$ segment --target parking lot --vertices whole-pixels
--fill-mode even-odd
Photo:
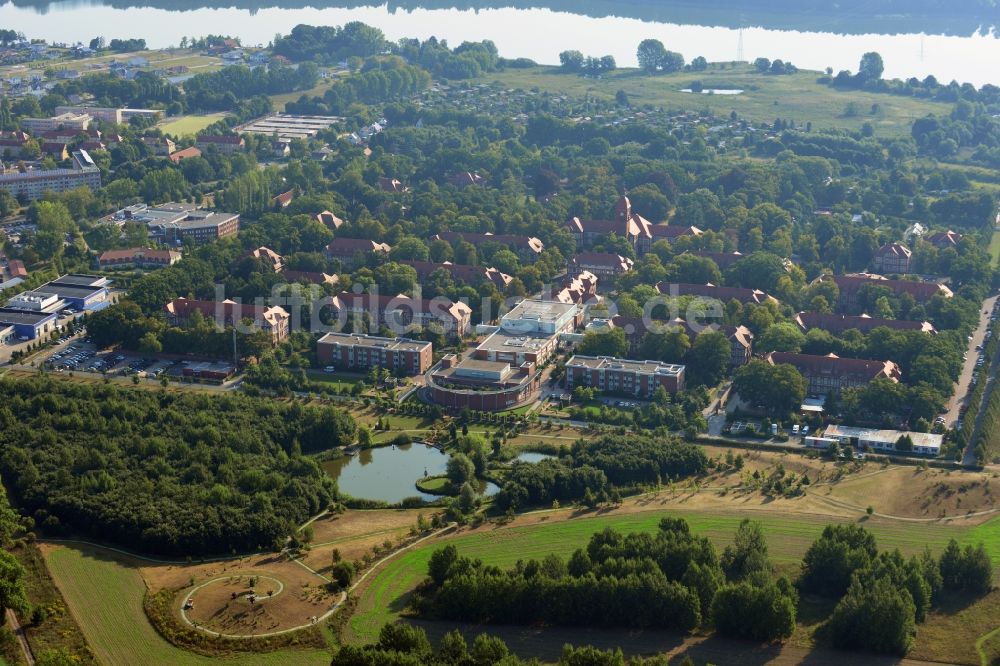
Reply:
[[[46,360],[48,367],[57,372],[89,372],[112,376],[124,376],[137,375],[141,377],[157,378],[164,374],[181,376],[181,361],[158,360],[140,355],[113,351],[100,351],[90,342],[83,340],[73,342],[54,351]]]

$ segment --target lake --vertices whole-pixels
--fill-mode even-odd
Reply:
[[[578,49],[589,55],[613,55],[620,66],[636,66],[636,47],[643,38],[656,38],[688,60],[700,55],[711,61],[752,60],[758,57],[791,61],[800,68],[818,70],[826,68],[856,70],[861,54],[875,49],[884,57],[886,77],[924,77],[930,73],[943,81],[956,80],[975,84],[1000,83],[1000,42],[991,29],[985,30],[966,19],[953,26],[944,20],[918,22],[900,17],[868,22],[819,17],[789,23],[808,27],[796,30],[754,26],[755,20],[770,26],[790,24],[781,17],[732,16],[727,20],[719,13],[671,13],[650,9],[643,14],[630,5],[619,15],[586,15],[558,10],[573,6],[569,3],[554,3],[549,7],[463,8],[424,8],[417,4],[346,7],[211,7],[189,2],[137,7],[121,1],[112,6],[96,0],[75,0],[60,2],[8,2],[0,5],[0,26],[21,31],[30,37],[70,43],[100,35],[108,38],[143,37],[154,49],[178,44],[182,37],[221,33],[240,37],[246,45],[267,44],[277,32],[286,33],[297,24],[338,25],[357,20],[381,28],[389,39],[436,36],[456,45],[466,40],[492,39],[505,57],[529,57],[543,64],[557,64],[560,51]]]
[[[353,497],[381,501],[393,504],[409,497],[420,497],[427,501],[435,501],[438,496],[420,492],[415,486],[416,481],[424,477],[444,474],[449,455],[432,447],[420,444],[411,444],[402,446],[389,446],[362,450],[355,455],[324,462],[322,466],[330,476],[336,480],[341,491]],[[495,494],[499,489],[495,484],[480,481],[478,491],[488,496]]]

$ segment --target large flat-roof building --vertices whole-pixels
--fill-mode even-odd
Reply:
[[[566,387],[569,391],[578,386],[591,387],[603,392],[627,395],[645,399],[652,397],[661,386],[670,394],[683,389],[684,383],[685,366],[677,364],[670,364],[649,360],[640,361],[601,356],[574,355],[566,364]]]
[[[97,191],[101,186],[101,172],[85,150],[73,152],[73,168],[13,170],[0,171],[0,189],[5,190],[15,197],[30,200],[40,199],[45,192],[61,193],[82,187]]]
[[[317,341],[317,358],[321,364],[329,364],[340,368],[358,370],[366,370],[374,367],[385,368],[398,374],[411,375],[418,375],[427,371],[433,362],[432,346],[430,342],[417,341],[404,338],[390,338],[340,333],[328,333]]]
[[[254,120],[236,128],[237,132],[243,134],[255,134],[287,140],[294,139],[309,139],[343,121],[343,117],[331,116],[307,115],[298,115],[278,113]]]
[[[107,222],[122,225],[127,222],[134,222],[146,225],[152,238],[165,243],[179,244],[188,239],[199,245],[237,234],[239,227],[240,214],[204,210],[193,204],[179,203],[167,203],[151,207],[145,204],[136,204],[125,208],[103,219]]]
[[[49,118],[24,118],[20,120],[21,128],[34,136],[42,132],[63,128],[71,130],[86,131],[93,119],[91,115],[84,113],[65,112]]]
[[[55,313],[67,308],[83,311],[94,311],[102,309],[110,304],[110,289],[111,281],[101,276],[81,274],[67,274],[27,292],[18,295],[9,300],[6,307],[24,311],[51,312]]]
[[[904,453],[911,453],[935,456],[939,455],[943,442],[943,435],[937,434],[906,431],[853,427],[838,425],[828,425],[823,436],[827,440],[836,440],[842,445],[848,445],[856,449]],[[897,444],[904,435],[913,443],[912,451],[903,451],[898,449]]]
[[[0,306],[0,328],[13,327],[14,335],[25,340],[33,340],[43,338],[56,328],[58,315],[53,312],[49,312],[30,310],[22,310]]]
[[[436,403],[459,409],[463,408],[496,411],[513,408],[536,396],[540,383],[540,368],[556,352],[561,334],[571,332],[582,323],[584,308],[572,303],[526,299],[502,316],[496,329],[464,358],[451,353],[424,375],[429,397]]]

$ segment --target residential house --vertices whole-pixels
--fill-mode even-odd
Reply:
[[[344,223],[344,221],[331,212],[326,210],[316,215],[316,219],[326,227],[332,231],[336,232]]]
[[[899,243],[894,242],[884,245],[876,250],[873,262],[876,272],[903,274],[910,272],[910,264],[912,253],[907,247]]]
[[[246,256],[255,258],[267,265],[274,273],[280,273],[283,269],[283,257],[276,252],[264,246],[261,246],[249,252]]]
[[[271,204],[277,211],[288,207],[294,199],[296,194],[295,190],[292,189],[275,196],[271,199]]]
[[[546,300],[553,300],[562,303],[584,305],[601,301],[597,293],[599,278],[589,271],[583,270],[571,278],[569,273],[560,287],[551,289]]]
[[[941,250],[949,248],[957,249],[959,243],[964,235],[949,229],[949,230],[932,234],[924,239],[929,243]]]
[[[401,194],[409,191],[399,180],[392,178],[385,178],[383,177],[378,180],[379,187],[385,192],[393,194]]]

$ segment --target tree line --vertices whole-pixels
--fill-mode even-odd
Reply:
[[[515,463],[497,495],[496,504],[502,510],[517,510],[529,506],[579,500],[593,503],[616,493],[642,485],[656,484],[662,480],[684,478],[704,473],[708,460],[700,448],[669,437],[654,437],[605,435],[592,440],[577,440],[569,450],[562,451],[559,457],[532,464]]]

